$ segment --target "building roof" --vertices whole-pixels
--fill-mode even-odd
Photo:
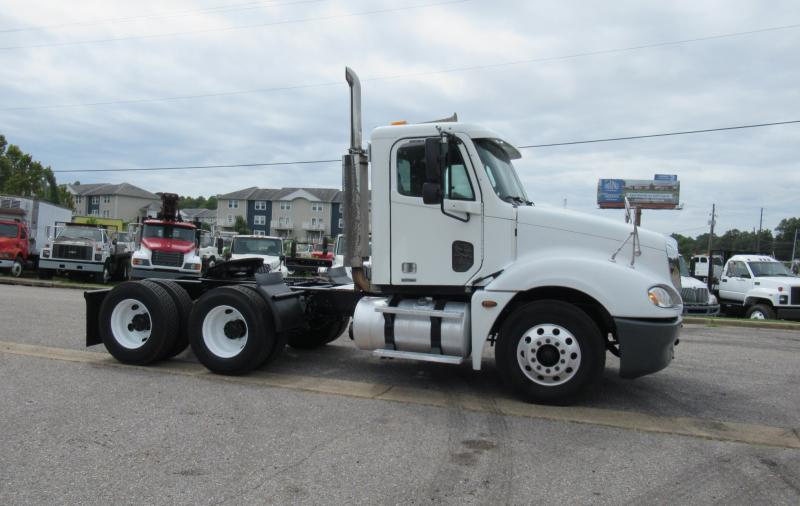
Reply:
[[[284,200],[294,194],[301,194],[305,193],[314,199],[321,202],[335,203],[341,202],[342,190],[331,188],[315,188],[287,187],[279,189],[271,189],[252,187],[225,194],[219,195],[218,199],[254,200],[275,201]]]
[[[188,208],[184,209],[180,209],[180,212],[183,217],[190,220],[206,218],[216,218],[216,210],[212,210],[204,208]]]
[[[148,199],[160,200],[159,196],[129,183],[124,182],[119,184],[109,184],[105,183],[95,184],[83,184],[77,185],[73,184],[69,185],[70,190],[76,195],[83,196],[95,196],[108,195],[125,196]]]

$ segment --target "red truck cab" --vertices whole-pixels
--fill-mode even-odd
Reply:
[[[29,261],[30,250],[29,233],[25,223],[11,220],[0,220],[0,269],[7,270],[15,277],[19,277],[22,273],[25,263]]]

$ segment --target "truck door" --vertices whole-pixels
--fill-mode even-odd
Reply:
[[[460,143],[451,143],[449,163],[444,172],[443,204],[423,204],[422,189],[425,179],[425,138],[401,140],[395,144],[391,152],[391,195],[390,199],[391,247],[391,285],[422,286],[463,286],[480,270],[483,256],[483,228],[482,201],[474,170],[470,163],[464,146]]]
[[[744,262],[738,261],[730,261],[721,277],[719,291],[721,298],[728,300],[744,301],[746,293],[752,288],[752,279],[748,270]]]

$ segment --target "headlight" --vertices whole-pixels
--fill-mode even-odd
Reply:
[[[49,258],[50,256],[50,251],[48,250],[42,250],[41,256],[44,258]]]
[[[655,305],[662,308],[670,308],[678,305],[673,297],[667,289],[661,286],[656,286],[648,289],[648,296],[650,301]]]

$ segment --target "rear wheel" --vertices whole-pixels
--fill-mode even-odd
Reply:
[[[100,308],[99,323],[100,334],[105,346],[109,353],[123,363],[145,365],[161,359],[173,348],[178,332],[178,325],[174,316],[177,310],[172,298],[164,288],[156,284],[140,282],[124,282],[113,289],[105,298]]]
[[[563,404],[567,403],[587,388],[597,383],[605,365],[605,350],[604,341],[597,326],[586,313],[571,304],[553,300],[545,300],[528,303],[515,309],[502,325],[495,351],[498,372],[505,383],[530,402]]]
[[[766,304],[755,304],[747,309],[746,314],[746,318],[759,320],[776,319],[776,314],[773,308]]]
[[[323,346],[337,339],[346,329],[349,322],[349,318],[334,317],[336,318],[312,318],[308,324],[308,328],[303,328],[291,331],[288,336],[288,343],[290,347],[301,349],[310,349]]]
[[[264,363],[274,349],[278,339],[271,316],[263,300],[254,290],[241,286],[227,286],[211,290],[198,299],[193,306],[189,318],[189,338],[192,349],[200,362],[213,372],[232,375],[244,374]]]
[[[177,313],[177,332],[173,347],[166,351],[164,358],[171,358],[183,352],[189,346],[188,331],[188,319],[192,305],[192,299],[183,287],[178,283],[171,280],[155,279],[143,280],[142,283],[149,283],[157,285],[165,289],[172,299],[176,307]]]

